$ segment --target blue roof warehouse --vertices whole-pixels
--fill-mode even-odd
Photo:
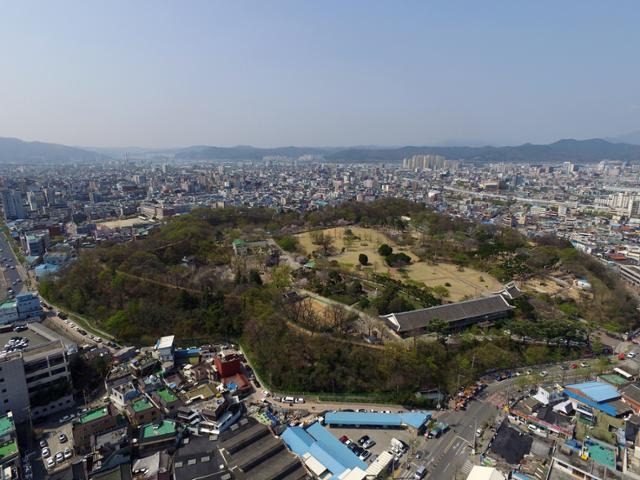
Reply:
[[[325,416],[324,423],[329,426],[373,427],[384,428],[411,428],[419,431],[424,428],[431,417],[431,413],[422,411],[397,413],[357,412],[352,412],[339,411],[335,412],[328,412]]]

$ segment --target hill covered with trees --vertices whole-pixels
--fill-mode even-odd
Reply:
[[[589,348],[589,332],[599,325],[622,331],[636,326],[635,302],[618,279],[602,265],[559,240],[544,238],[531,242],[513,230],[451,219],[414,203],[398,200],[382,200],[370,203],[351,202],[303,214],[279,213],[266,209],[200,209],[172,219],[144,240],[103,246],[83,252],[77,261],[58,277],[40,283],[42,296],[94,320],[104,330],[133,345],[150,345],[160,335],[175,334],[186,344],[224,339],[239,341],[264,378],[273,388],[294,392],[362,393],[392,395],[398,401],[410,399],[417,389],[435,387],[455,389],[458,379],[469,380],[490,368],[505,368],[574,356]],[[410,344],[391,342],[376,347],[350,341],[346,332],[303,331],[291,328],[284,295],[293,279],[287,266],[264,267],[260,273],[235,260],[231,246],[233,238],[264,239],[272,235],[284,249],[295,251],[297,247],[290,235],[301,230],[338,224],[374,226],[409,246],[422,261],[455,261],[461,269],[471,265],[504,281],[563,269],[592,282],[593,294],[577,301],[530,294],[517,301],[517,315],[484,332],[477,327],[448,343],[439,333],[435,341],[420,340]],[[377,298],[359,307],[376,315],[393,307],[412,308],[437,304],[432,289],[381,276],[375,280],[385,285]],[[309,284],[330,294],[332,285],[348,285],[337,262],[319,262],[326,274],[311,278]],[[361,295],[362,290],[352,282],[346,295]],[[396,301],[400,292],[406,292],[406,301]],[[538,342],[524,341],[525,336]]]

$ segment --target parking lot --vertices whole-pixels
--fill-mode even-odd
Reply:
[[[366,435],[376,443],[368,449],[372,453],[365,463],[370,464],[378,455],[384,451],[389,451],[391,446],[391,442],[393,438],[400,440],[408,446],[409,451],[401,456],[398,463],[398,467],[402,467],[403,472],[413,472],[418,466],[422,465],[428,454],[427,449],[427,441],[423,436],[419,436],[405,429],[391,428],[356,428],[334,427],[326,427],[339,440],[344,434],[353,442],[357,443],[360,438]]]
[[[38,443],[42,440],[46,441],[50,454],[46,458],[42,457],[42,461],[47,471],[50,472],[67,468],[71,463],[75,453],[73,449],[72,424],[71,412],[63,412],[60,416],[56,416],[43,425],[39,426],[37,439]],[[58,453],[62,453],[63,460],[56,463],[52,469],[47,465],[48,459],[55,459]],[[61,440],[58,436],[63,433],[66,437],[66,440]],[[39,447],[39,451],[42,452],[42,447]],[[64,423],[60,422],[64,419]]]
[[[48,342],[48,340],[34,331],[30,329],[25,329],[25,330],[16,332],[16,331],[11,330],[0,334],[0,350],[6,344],[14,337],[20,337],[26,339],[29,347],[46,343]]]

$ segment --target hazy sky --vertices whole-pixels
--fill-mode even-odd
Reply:
[[[430,144],[452,141],[483,141],[497,143],[546,142],[569,137],[612,136],[640,129],[639,1],[538,0],[402,1],[162,1],[13,1],[0,4],[0,136],[92,146],[184,146],[194,144],[277,146],[289,145]]]

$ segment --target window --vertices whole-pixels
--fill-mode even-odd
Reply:
[[[27,379],[27,383],[30,383],[37,380],[49,377],[49,372],[45,372],[34,376]]]
[[[64,362],[64,358],[62,354],[59,355],[50,357],[49,358],[49,364],[52,366],[57,365]]]
[[[48,368],[48,364],[46,359],[42,359],[29,364],[24,367],[26,376],[27,375],[43,369]]]

